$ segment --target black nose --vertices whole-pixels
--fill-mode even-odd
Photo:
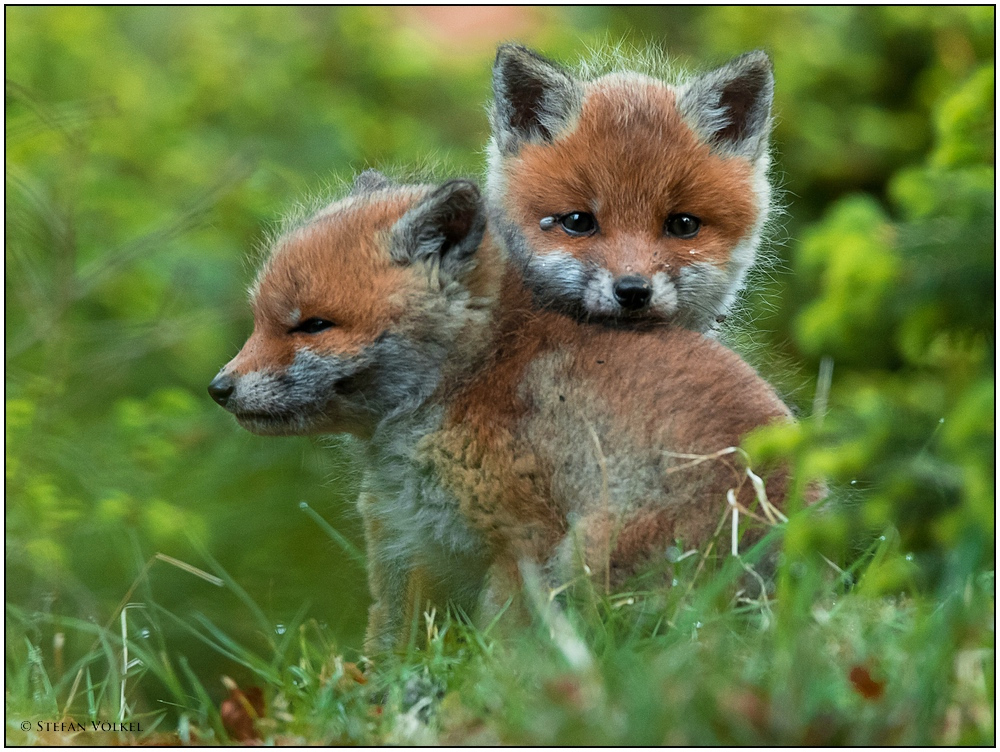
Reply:
[[[235,389],[235,381],[228,375],[219,373],[208,386],[208,391],[211,397],[221,406],[226,407],[229,398]]]
[[[634,311],[642,309],[648,304],[652,296],[652,289],[651,282],[643,276],[634,275],[620,278],[614,283],[613,291],[616,299],[623,308]]]

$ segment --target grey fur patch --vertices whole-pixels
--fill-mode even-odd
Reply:
[[[586,265],[570,254],[562,252],[556,252],[535,256],[530,259],[530,278],[544,287],[548,294],[555,298],[562,296],[571,297],[579,296],[581,291],[586,292],[589,274]]]
[[[676,289],[678,312],[677,322],[686,328],[703,333],[708,332],[713,326],[717,317],[729,307],[736,292],[733,281],[726,271],[708,262],[697,262],[683,267],[673,280]]]
[[[388,177],[384,174],[374,169],[366,169],[355,177],[350,193],[351,195],[366,194],[394,187],[397,185]]]
[[[613,275],[607,269],[598,268],[589,275],[583,298],[583,305],[588,313],[598,315],[617,315],[622,310],[615,298],[613,289],[614,283]]]
[[[292,364],[284,372],[256,371],[234,377],[234,391],[226,406],[243,426],[252,432],[265,435],[298,435],[332,431],[363,432],[366,424],[374,422],[363,399],[340,393],[339,385],[365,367],[365,358],[345,358],[335,355],[319,355],[308,349],[298,351]]]
[[[416,410],[433,392],[439,383],[442,364],[447,354],[447,331],[417,342],[403,333],[384,334],[355,355],[348,357],[330,353],[319,353],[307,348],[300,349],[289,367],[282,372],[257,371],[235,377],[235,389],[226,407],[243,426],[255,433],[267,435],[295,435],[342,432],[365,436],[370,434],[379,423]]]
[[[681,114],[696,133],[719,152],[728,156],[739,156],[754,160],[766,153],[771,126],[771,109],[774,85],[772,65],[768,56],[761,50],[741,55],[720,68],[692,79],[677,89],[677,105]]]
[[[500,238],[508,252],[510,259],[520,271],[526,285],[532,292],[537,302],[542,305],[577,313],[582,312],[582,302],[594,270],[568,254],[536,254],[518,225],[507,218],[502,208],[494,202],[489,207],[492,229]]]
[[[407,592],[409,572],[418,565],[437,588],[449,594],[449,601],[470,614],[474,613],[489,563],[488,550],[479,534],[470,528],[459,511],[459,500],[442,487],[433,469],[415,460],[420,441],[440,427],[443,413],[439,406],[427,406],[413,412],[383,422],[367,445],[366,473],[361,498],[361,512],[370,527],[372,523],[380,529],[379,537],[368,541],[368,559],[382,574],[379,590],[372,593],[373,597],[386,605],[386,620],[379,634],[370,635],[373,641],[366,649],[385,650],[392,648],[406,626],[402,621],[405,600],[413,594]]]
[[[460,274],[467,266],[482,242],[486,226],[486,210],[478,187],[470,181],[452,180],[439,187],[406,213],[393,227],[390,253],[397,263],[431,262],[439,264],[441,270],[454,277]]]
[[[507,44],[499,46],[493,69],[493,86],[494,100],[490,109],[490,117],[494,138],[502,153],[515,154],[523,141],[537,140],[553,141],[561,131],[570,126],[580,111],[583,98],[583,87],[555,63],[520,45]]]
[[[553,472],[551,489],[554,501],[566,510],[568,521],[572,524],[609,510],[616,516],[626,517],[641,507],[648,508],[666,505],[671,502],[664,478],[665,463],[661,448],[638,446],[617,428],[620,418],[613,407],[572,375],[573,353],[555,351],[537,358],[530,364],[521,385],[520,394],[536,409],[523,426],[524,437],[532,445],[550,447]],[[561,579],[568,575],[563,558],[570,543],[564,542],[555,555],[555,570]],[[665,424],[661,429],[667,437],[673,428]],[[567,441],[565,437],[579,437],[578,441]]]
[[[653,313],[664,319],[670,318],[678,312],[679,302],[676,286],[670,275],[665,272],[656,272],[652,278],[652,295],[649,307]]]

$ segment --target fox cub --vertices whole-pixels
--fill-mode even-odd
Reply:
[[[372,597],[366,648],[373,653],[394,648],[406,638],[415,608],[450,602],[487,618],[521,590],[521,563],[533,562],[551,586],[566,581],[585,564],[601,584],[614,586],[679,540],[687,547],[707,542],[725,512],[730,488],[744,508],[754,504],[754,493],[734,455],[699,462],[690,458],[735,446],[750,429],[790,418],[785,406],[751,368],[717,342],[679,327],[624,332],[582,324],[560,313],[536,309],[516,266],[509,265],[487,228],[486,206],[474,184],[458,179],[439,186],[399,185],[368,171],[348,197],[334,202],[277,240],[252,289],[254,328],[249,340],[209,385],[211,396],[250,431],[267,436],[347,432],[363,439],[367,458],[360,505],[366,528]],[[769,498],[780,505],[788,479],[780,468],[768,479]]]
[[[705,333],[724,319],[753,264],[770,203],[768,139],[771,127],[772,66],[765,52],[750,52],[718,69],[674,85],[638,73],[617,72],[584,81],[532,51],[516,45],[500,46],[493,71],[492,137],[488,149],[488,192],[493,223],[539,301],[585,318],[632,325],[666,321]]]

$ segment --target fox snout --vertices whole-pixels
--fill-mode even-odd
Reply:
[[[616,301],[625,309],[631,311],[639,311],[646,307],[652,298],[653,292],[652,281],[644,276],[638,275],[630,275],[617,278],[613,284],[613,293]]]
[[[208,391],[213,400],[226,409],[228,401],[235,389],[235,380],[223,370],[212,380],[208,386]]]

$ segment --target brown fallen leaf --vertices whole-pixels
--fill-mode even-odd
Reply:
[[[547,695],[558,704],[579,709],[584,705],[583,694],[580,683],[575,677],[567,676],[547,680],[544,684],[544,689]]]
[[[324,662],[320,674],[320,683],[325,686],[333,676],[338,675],[337,688],[342,691],[349,690],[357,684],[365,685],[368,681],[368,677],[372,672],[372,663],[368,661],[363,671],[356,663],[343,660],[339,655],[334,655],[331,660]]]
[[[344,679],[348,679],[353,680],[356,684],[367,684],[367,678],[355,663],[351,662],[344,662],[343,666],[344,670]]]
[[[261,688],[254,686],[249,688],[245,691],[241,690],[235,682],[227,677],[223,677],[223,682],[230,691],[229,697],[220,704],[220,716],[224,727],[232,739],[244,743],[261,741],[261,737],[255,726],[256,719],[263,717],[265,712],[264,696]]]
[[[857,692],[865,698],[871,700],[877,700],[883,695],[886,684],[886,681],[878,681],[873,678],[869,670],[865,666],[857,665],[850,669],[849,678],[856,692]]]
[[[721,698],[721,706],[727,714],[736,716],[745,720],[759,733],[765,733],[770,729],[771,705],[769,697],[760,689],[751,687],[738,691],[734,691],[724,694]]]

